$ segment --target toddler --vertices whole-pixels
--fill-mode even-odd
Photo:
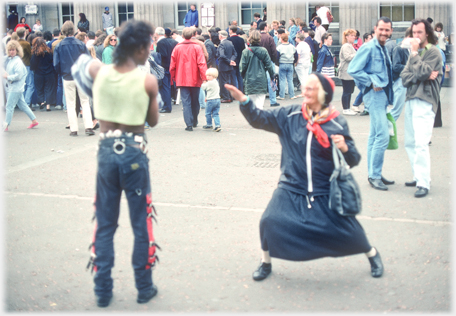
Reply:
[[[206,118],[207,124],[202,129],[212,129],[212,118],[214,121],[215,126],[214,131],[219,132],[221,131],[220,118],[219,119],[220,103],[220,89],[219,84],[216,80],[218,76],[218,70],[215,68],[209,68],[206,72],[207,82],[202,84],[201,89],[206,92],[206,99],[207,101],[205,111]]]

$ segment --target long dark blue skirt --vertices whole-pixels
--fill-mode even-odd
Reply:
[[[274,191],[273,196],[261,218],[260,227],[261,246],[264,251],[268,250],[271,257],[295,261],[303,261],[326,257],[338,257],[368,252],[371,248],[361,224],[353,216],[345,217],[329,209],[329,196],[316,196],[309,209],[306,196],[298,194],[282,188],[278,188]]]

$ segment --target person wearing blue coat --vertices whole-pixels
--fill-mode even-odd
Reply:
[[[346,119],[330,103],[334,93],[335,85],[333,79],[318,73],[312,73],[305,84],[303,105],[299,104],[267,110],[258,109],[249,98],[233,86],[225,85],[235,100],[240,101],[240,110],[252,127],[265,130],[277,134],[282,146],[281,173],[278,185],[260,221],[260,235],[262,254],[261,264],[253,274],[253,279],[257,282],[268,277],[272,270],[271,257],[295,261],[304,261],[327,257],[337,257],[365,253],[370,263],[372,277],[380,277],[383,272],[383,265],[378,251],[370,245],[363,229],[355,216],[342,216],[329,208],[330,178],[334,168],[331,140],[343,154],[347,164],[353,167],[359,163],[360,155],[350,134]]]
[[[193,26],[198,27],[198,12],[196,9],[196,5],[191,3],[190,8],[184,19],[184,23],[185,27],[191,27]]]

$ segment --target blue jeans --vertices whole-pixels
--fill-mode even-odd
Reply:
[[[271,79],[268,71],[266,69],[266,73],[268,85],[268,89],[270,104],[275,104],[277,103],[276,98],[276,91],[273,91],[271,86],[270,83]],[[275,69],[275,65],[271,60],[271,63],[274,69]]]
[[[159,91],[163,101],[163,105],[162,109],[170,112],[172,111],[171,98],[171,91],[170,74],[168,70],[165,70],[164,78],[163,78],[161,86],[159,87]]]
[[[36,118],[30,108],[25,101],[24,98],[23,92],[9,92],[7,96],[6,111],[5,121],[9,126],[11,123],[15,106],[17,105],[19,109],[26,113],[26,114],[32,121]]]
[[[219,99],[210,99],[212,100],[207,100],[206,110],[205,111],[206,121],[207,125],[212,126],[212,118],[214,121],[215,127],[220,127],[220,120],[219,115],[221,100]]]
[[[289,63],[290,64],[280,64],[279,67],[279,71],[280,91],[279,96],[283,99],[285,95],[285,91],[286,81],[288,84],[288,93],[290,97],[290,98],[294,97],[293,76],[293,64]]]
[[[57,82],[56,99],[56,105],[63,105],[63,83],[61,75],[57,75]]]
[[[206,108],[206,104],[205,100],[206,96],[203,89],[200,89],[199,96],[199,104],[201,109],[202,109]]]
[[[181,99],[182,99],[183,111],[184,121],[187,127],[191,126],[196,127],[198,123],[198,115],[200,110],[199,99],[200,87],[180,87]]]
[[[114,248],[113,239],[118,223],[121,196],[123,190],[127,199],[130,213],[130,220],[134,235],[134,242],[132,260],[134,271],[136,287],[139,293],[146,293],[152,289],[152,273],[150,265],[156,259],[150,260],[155,254],[155,245],[149,248],[149,243],[154,241],[151,222],[147,214],[151,212],[151,191],[149,175],[148,158],[140,149],[129,145],[139,145],[134,140],[133,136],[128,137],[124,133],[121,138],[124,139],[126,144],[124,153],[115,153],[113,146],[114,142],[120,138],[107,138],[99,141],[98,162],[98,169],[96,183],[96,199],[95,203],[97,224],[94,243],[96,256],[94,262],[96,269],[94,280],[95,285],[94,290],[96,295],[102,297],[112,296],[113,282],[111,275],[111,270],[114,265]]]
[[[30,66],[26,66],[27,71],[27,75],[25,83],[25,89],[23,93],[26,105],[30,105],[32,101],[32,96],[35,89],[34,84],[34,75],[33,71],[30,70]]]
[[[384,159],[384,154],[389,142],[389,132],[386,111],[388,104],[388,99],[384,90],[376,92],[372,89],[364,95],[364,102],[369,105],[370,123],[370,129],[368,138],[367,155],[368,177],[372,179],[381,179]]]
[[[430,189],[430,184],[431,180],[430,175],[430,162],[429,143],[431,139],[434,124],[435,114],[432,109],[432,104],[416,98],[407,101],[405,111],[405,126],[404,145],[412,167],[413,176],[418,186]]]
[[[239,69],[239,65],[238,65],[234,67],[231,74],[232,76],[232,85],[236,86],[242,93],[243,91],[243,80],[240,73]]]
[[[394,94],[393,107],[390,113],[391,113],[396,122],[397,121],[402,111],[405,104],[406,94],[407,88],[404,87],[402,83],[402,79],[399,77],[393,84],[393,92]]]
[[[353,104],[353,106],[357,106],[361,105],[361,104],[363,101],[363,93],[360,91],[357,96]],[[366,107],[365,105],[365,110],[367,110]]]

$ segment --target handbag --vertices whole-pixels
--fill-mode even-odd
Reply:
[[[331,13],[329,12],[331,11],[327,11],[327,18],[330,24],[331,23],[333,22],[333,17]]]
[[[332,154],[335,168],[330,178],[330,185],[329,206],[330,210],[334,211],[343,216],[354,216],[360,213],[362,208],[362,202],[359,187],[352,174],[347,163],[346,162],[342,153],[331,139],[332,145]]]
[[[398,148],[397,134],[396,123],[391,113],[387,113],[387,117],[389,129],[389,134],[390,136],[388,145],[387,149],[393,150]]]
[[[152,75],[157,76],[155,77],[159,80],[161,80],[164,78],[165,72],[164,68],[156,63],[150,55],[148,58],[148,59],[150,66],[150,70]]]

